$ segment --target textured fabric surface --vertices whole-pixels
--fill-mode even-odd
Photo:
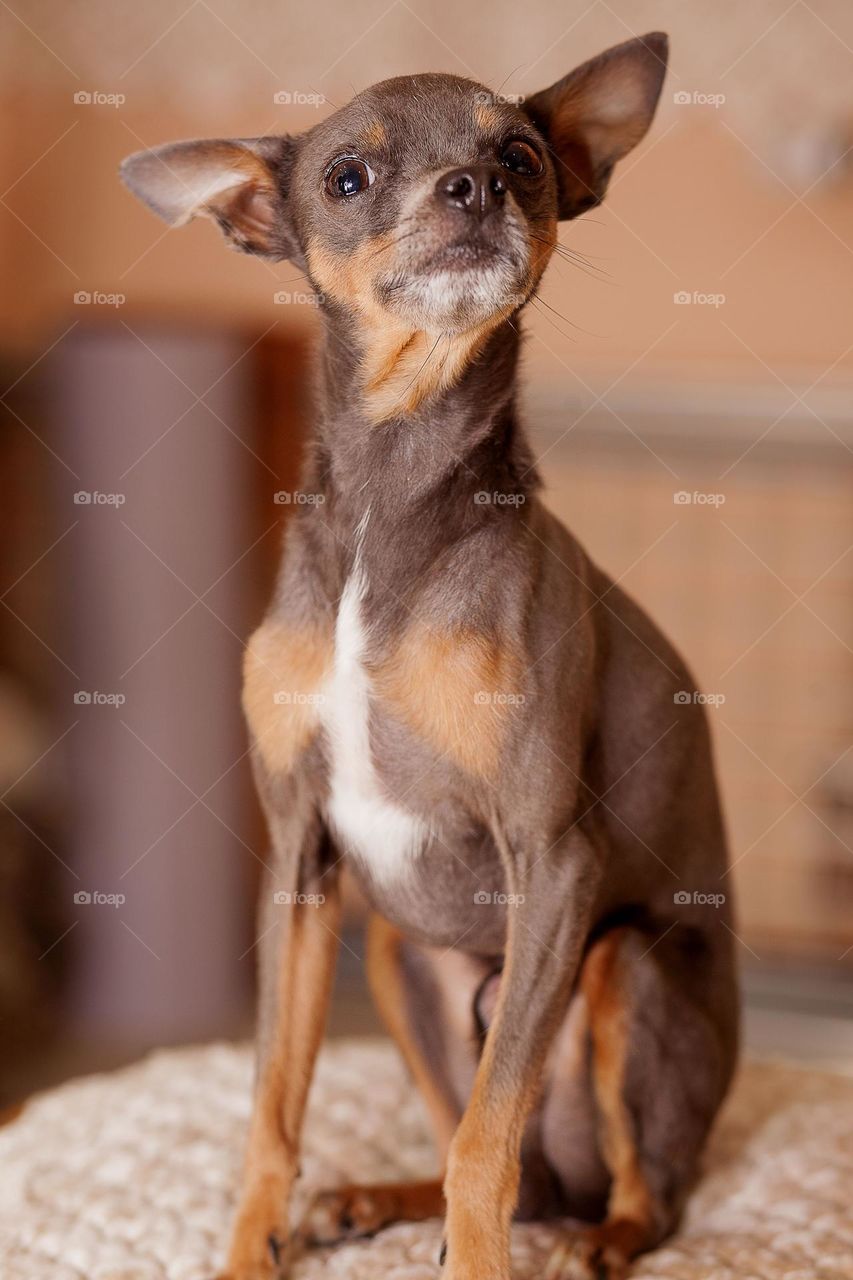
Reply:
[[[222,1261],[248,1111],[252,1069],[249,1049],[215,1045],[207,1048],[161,1052],[121,1072],[79,1080],[32,1101],[21,1117],[0,1134],[0,1277],[15,1280],[209,1280]],[[635,1277],[692,1280],[845,1280],[853,1276],[853,1079],[766,1065],[744,1067],[712,1141],[705,1173],[677,1238],[636,1265]],[[295,1217],[311,1190],[354,1178],[377,1179],[429,1175],[435,1168],[424,1112],[391,1047],[382,1042],[334,1042],[323,1053],[312,1095]],[[392,1227],[373,1240],[305,1255],[293,1269],[297,1279],[432,1280],[438,1276],[439,1222]],[[556,1229],[521,1225],[514,1230],[514,1274],[520,1280],[539,1278]]]

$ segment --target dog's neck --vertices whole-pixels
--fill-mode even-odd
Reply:
[[[491,331],[451,385],[437,388],[414,408],[405,407],[376,422],[373,400],[365,379],[363,347],[339,317],[329,316],[318,376],[318,426],[315,438],[312,482],[323,496],[326,516],[336,524],[341,537],[358,526],[367,510],[390,531],[397,526],[412,541],[428,539],[431,525],[441,529],[443,538],[458,536],[476,523],[483,496],[523,495],[522,501],[539,485],[530,452],[517,419],[515,401],[520,338],[515,319],[501,323]],[[443,339],[429,341],[425,362],[435,358]]]

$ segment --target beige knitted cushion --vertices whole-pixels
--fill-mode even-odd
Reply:
[[[218,1046],[161,1052],[121,1072],[76,1081],[31,1102],[21,1117],[0,1133],[0,1277],[10,1280],[209,1280],[222,1261],[249,1105],[252,1057],[245,1048]],[[694,1280],[844,1280],[853,1277],[853,1079],[753,1064],[743,1069],[709,1152],[708,1169],[677,1238],[636,1266],[636,1277]],[[374,1179],[428,1175],[435,1167],[422,1105],[388,1044],[335,1042],[324,1051],[312,1095],[296,1214],[310,1190],[354,1178]],[[441,1224],[436,1222],[390,1228],[373,1240],[309,1254],[294,1267],[296,1278],[437,1280]],[[514,1230],[515,1276],[538,1280],[555,1229],[522,1225]]]

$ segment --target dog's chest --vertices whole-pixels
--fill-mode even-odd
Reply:
[[[329,758],[328,818],[347,850],[365,864],[376,881],[389,882],[405,875],[429,835],[425,822],[390,799],[377,773],[370,743],[370,717],[376,694],[365,666],[366,635],[363,604],[367,583],[357,563],[342,593],[335,624],[333,661],[320,704],[320,720],[325,733]]]

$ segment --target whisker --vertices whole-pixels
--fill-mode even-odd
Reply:
[[[426,367],[443,336],[449,338],[450,334],[439,333],[432,347],[427,354],[421,366],[416,372],[409,383],[403,391],[396,402],[396,406],[401,406],[404,402],[407,395]]]
[[[578,341],[573,335],[567,334],[555,323],[547,313],[543,311],[541,313],[548,323],[565,339],[574,343]],[[534,296],[531,299],[531,304],[542,303],[542,300]]]
[[[569,265],[576,267],[591,278],[601,283],[611,284],[616,283],[610,273],[591,262],[583,255],[560,244],[553,245],[540,237],[532,236],[531,238],[552,248],[555,255]]]
[[[560,320],[588,336],[598,338],[602,336],[586,329],[572,321],[547,302],[546,302],[540,295],[534,295],[534,300],[538,302],[545,307],[560,319]]]

